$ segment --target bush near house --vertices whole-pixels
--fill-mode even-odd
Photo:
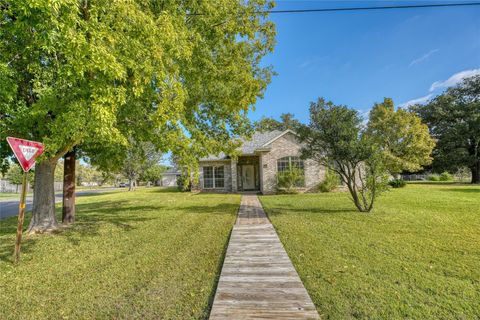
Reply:
[[[329,169],[327,169],[325,173],[325,177],[323,181],[318,185],[318,191],[323,192],[330,192],[332,191],[339,186],[340,182],[340,178],[337,173]]]
[[[277,173],[277,187],[279,192],[284,193],[297,193],[297,188],[304,187],[305,183],[305,175],[303,170],[295,166],[291,166],[290,168],[281,172]]]

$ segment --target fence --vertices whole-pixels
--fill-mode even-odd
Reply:
[[[21,190],[21,185],[18,185],[12,184],[6,180],[0,180],[0,193],[19,193]],[[54,190],[57,191],[62,191],[63,187],[63,182],[55,182],[54,185]],[[30,185],[28,185],[27,192],[32,192],[33,190]]]

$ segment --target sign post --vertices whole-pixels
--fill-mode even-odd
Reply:
[[[15,138],[11,137],[7,137],[7,141],[24,172],[22,179],[22,187],[19,208],[17,231],[15,245],[14,260],[15,264],[18,263],[20,256],[20,250],[23,228],[26,204],[27,183],[28,179],[28,172],[35,163],[35,159],[43,153],[44,149],[44,145],[38,142]]]

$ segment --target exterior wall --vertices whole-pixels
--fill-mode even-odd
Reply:
[[[231,190],[232,192],[236,192],[238,191],[237,174],[237,161],[235,160],[231,160],[230,171],[231,169]]]
[[[277,160],[284,157],[291,156],[301,156],[301,146],[297,141],[294,135],[290,133],[288,133],[270,144],[271,151],[267,152],[262,155],[261,164],[262,167],[261,172],[262,187],[261,191],[265,194],[271,194],[276,192],[277,178],[276,180],[277,168]],[[325,170],[316,162],[312,160],[307,160],[304,162],[305,174],[305,192],[315,187],[323,178],[325,174]]]
[[[160,182],[161,182],[161,186],[168,187],[173,187],[177,186],[177,175],[175,174],[164,174],[161,179]]]
[[[226,192],[232,192],[232,177],[231,160],[226,160],[224,161],[201,161],[199,165],[200,166],[199,171],[199,183],[198,187],[203,191]],[[207,166],[224,166],[224,188],[206,189],[203,188],[204,184],[203,183],[203,167]]]

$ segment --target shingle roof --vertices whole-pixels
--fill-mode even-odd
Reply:
[[[260,148],[270,141],[282,134],[285,131],[273,130],[275,131],[263,132],[255,132],[250,139],[243,139],[243,144],[239,149],[243,155],[254,154],[255,150]],[[218,160],[229,159],[223,152],[216,156],[214,155],[209,155],[208,157],[200,159],[202,161],[214,161]]]

